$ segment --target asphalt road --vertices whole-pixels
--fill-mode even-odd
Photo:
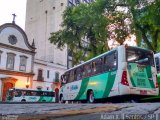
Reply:
[[[127,103],[107,104],[79,104],[67,104],[47,103],[39,103],[35,104],[0,104],[0,120],[118,120],[122,119],[127,120],[144,120],[160,120],[160,103]]]

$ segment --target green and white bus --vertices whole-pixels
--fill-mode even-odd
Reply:
[[[9,89],[7,97],[7,100],[5,101],[10,102],[55,102],[55,92],[51,91],[33,90],[35,89],[27,89],[13,88],[14,89]]]
[[[60,94],[59,94],[61,102],[73,100],[79,101],[86,100],[91,103],[95,102],[95,100],[108,98],[112,98],[117,96],[120,97],[124,96],[127,98],[134,96],[142,97],[147,96],[157,96],[159,92],[158,84],[156,80],[157,74],[154,58],[153,52],[149,50],[136,47],[122,45],[110,51],[100,55],[79,65],[68,70],[61,76],[62,82],[63,84],[60,90]]]

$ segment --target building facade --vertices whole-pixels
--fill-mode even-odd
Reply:
[[[30,45],[27,37],[24,31],[17,25],[13,22],[14,23],[7,23],[0,26],[0,101],[5,101],[8,89],[15,87],[16,88],[32,88],[33,78],[34,74],[33,69],[34,59],[35,53],[35,49],[34,45]]]

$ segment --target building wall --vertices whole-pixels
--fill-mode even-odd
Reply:
[[[24,38],[25,39],[23,35],[19,30],[12,27],[13,26],[9,27],[9,26],[5,28],[1,31],[0,36],[0,43],[4,43],[4,44],[16,47],[21,48],[28,50],[30,49],[26,46],[25,42]],[[8,40],[8,36],[10,36],[11,35],[15,35],[17,39],[17,43],[12,45],[13,44],[10,44]]]
[[[60,77],[64,72],[64,66],[58,65],[54,65],[50,63],[45,64],[47,63],[45,61],[35,60],[34,64],[34,68],[35,74],[33,78],[33,86],[31,86],[35,89],[37,89],[37,87],[41,87],[42,89],[47,90],[48,87],[48,90],[54,90],[53,85],[55,81],[55,73],[58,72],[59,74],[59,79]],[[43,70],[43,75],[42,75],[44,79],[43,81],[38,80],[38,71],[39,69]],[[48,78],[47,73],[49,70],[49,76]]]
[[[60,25],[62,21],[62,14],[63,12],[66,8],[67,4],[67,0],[35,0],[33,1],[29,0],[27,1],[26,18],[25,31],[31,43],[34,38],[35,42],[36,50],[37,53],[35,57],[37,59],[43,60],[57,64],[57,63],[67,66],[67,50],[66,46],[63,50],[57,49],[57,47],[55,45],[51,44],[49,40],[50,34],[51,32],[55,32],[61,29],[61,27]]]
[[[14,70],[15,71],[20,71],[19,67],[20,69],[20,56],[24,55],[25,56],[27,57],[26,71],[24,72],[30,73],[28,72],[32,72],[32,66],[31,68],[32,62],[32,55],[16,51],[10,50],[11,49],[0,48],[1,52],[2,50],[1,56],[0,69],[6,69],[7,61],[7,53],[14,53],[15,55]]]

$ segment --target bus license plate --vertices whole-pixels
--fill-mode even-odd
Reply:
[[[147,95],[147,91],[145,90],[140,90],[140,94],[143,95]]]

